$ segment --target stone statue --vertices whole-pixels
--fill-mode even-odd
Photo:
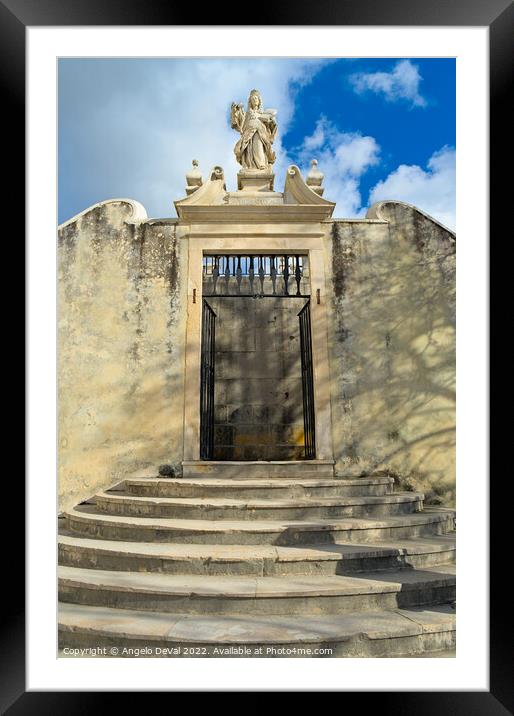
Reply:
[[[253,89],[249,95],[247,110],[245,111],[242,104],[231,103],[231,128],[239,130],[241,137],[233,149],[237,160],[244,170],[254,170],[270,171],[271,167],[275,160],[275,154],[272,149],[272,144],[275,138],[277,130],[276,117],[276,110],[272,109],[264,110],[261,96],[258,90]]]

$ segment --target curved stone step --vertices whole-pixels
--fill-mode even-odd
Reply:
[[[394,480],[388,477],[373,477],[346,479],[323,478],[325,479],[255,478],[235,479],[208,478],[150,478],[128,479],[122,484],[127,494],[150,497],[217,497],[247,499],[263,498],[268,499],[351,496],[381,496],[392,492]]]
[[[61,601],[97,606],[192,614],[324,614],[345,611],[381,610],[452,602],[455,598],[455,579],[453,566],[440,566],[429,571],[401,570],[396,572],[362,573],[357,576],[303,576],[269,577],[181,575],[111,571],[60,566],[58,570],[59,580],[59,597]]]
[[[154,613],[61,603],[59,607],[59,645],[62,656],[137,657],[251,657],[255,658],[308,657],[395,657],[424,655],[431,651],[435,657],[444,650],[452,649],[455,644],[455,613],[451,607],[443,606],[431,608],[313,616],[269,616],[264,620],[256,616],[235,617],[225,616],[186,616],[182,614]],[[93,645],[106,651],[83,654],[79,650]]]
[[[454,529],[455,514],[453,510],[440,508],[436,510],[426,509],[422,513],[383,518],[350,518],[331,520],[291,521],[264,521],[192,520],[123,516],[100,514],[92,504],[71,510],[65,513],[66,528],[80,534],[108,539],[148,542],[152,541],[197,544],[267,544],[284,545],[349,542],[370,542],[402,539],[446,533]]]
[[[350,497],[263,500],[259,499],[244,500],[232,498],[195,498],[149,497],[129,495],[118,492],[100,492],[92,499],[99,511],[112,514],[185,519],[230,520],[295,520],[343,517],[368,517],[407,514],[421,511],[424,497],[422,493],[409,492],[373,497],[354,496]]]
[[[60,565],[107,570],[146,572],[161,572],[172,574],[234,575],[272,576],[295,574],[345,574],[365,571],[406,568],[426,568],[455,562],[455,535],[433,536],[429,539],[407,540],[397,543],[369,545],[348,544],[344,545],[306,545],[302,547],[277,547],[269,545],[193,545],[153,542],[140,543],[93,539],[72,535],[60,535],[58,539]]]
[[[334,477],[334,460],[329,460],[314,459],[310,460],[263,461],[210,461],[204,460],[182,461],[183,477],[209,477],[264,478],[274,477],[279,478],[324,477]]]

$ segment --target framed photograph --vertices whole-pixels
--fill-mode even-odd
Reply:
[[[26,647],[20,610],[15,609],[6,636],[12,641],[3,703],[15,714],[28,708],[66,713],[91,691],[346,691],[381,699],[382,708],[412,713],[505,713],[512,703],[505,672],[505,628],[489,610],[489,515],[502,507],[489,502],[487,354],[488,319],[489,151],[493,170],[496,147],[488,142],[489,121],[502,134],[513,7],[428,6],[394,3],[379,9],[353,4],[335,12],[271,14],[268,26],[190,26],[157,4],[126,3],[122,18],[114,7],[11,2],[2,7],[7,90],[20,114],[12,136],[20,136],[25,91],[27,134],[27,208],[29,316]],[[491,204],[506,192],[491,173]]]

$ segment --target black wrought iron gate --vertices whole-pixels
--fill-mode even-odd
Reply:
[[[206,300],[203,298],[202,315],[201,371],[200,406],[200,457],[207,460],[212,458],[214,446],[214,398],[215,376],[215,324],[216,314]]]
[[[215,328],[216,314],[205,298],[221,299],[242,297],[286,299],[309,299],[309,263],[307,255],[296,254],[290,255],[250,254],[246,255],[205,255],[203,259],[201,365],[200,422],[200,458],[206,460],[213,459],[214,449],[215,346]],[[304,459],[316,459],[314,390],[310,306],[310,298],[299,313],[304,433]]]
[[[314,398],[313,375],[312,346],[311,333],[310,299],[299,313],[301,361],[302,377],[303,407],[304,426],[305,456],[306,459],[314,459],[316,455],[315,432],[315,421]]]

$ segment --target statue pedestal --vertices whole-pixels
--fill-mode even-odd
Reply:
[[[272,192],[274,184],[274,173],[270,170],[251,170],[243,169],[238,172],[238,191],[250,191],[255,192],[257,191]]]

